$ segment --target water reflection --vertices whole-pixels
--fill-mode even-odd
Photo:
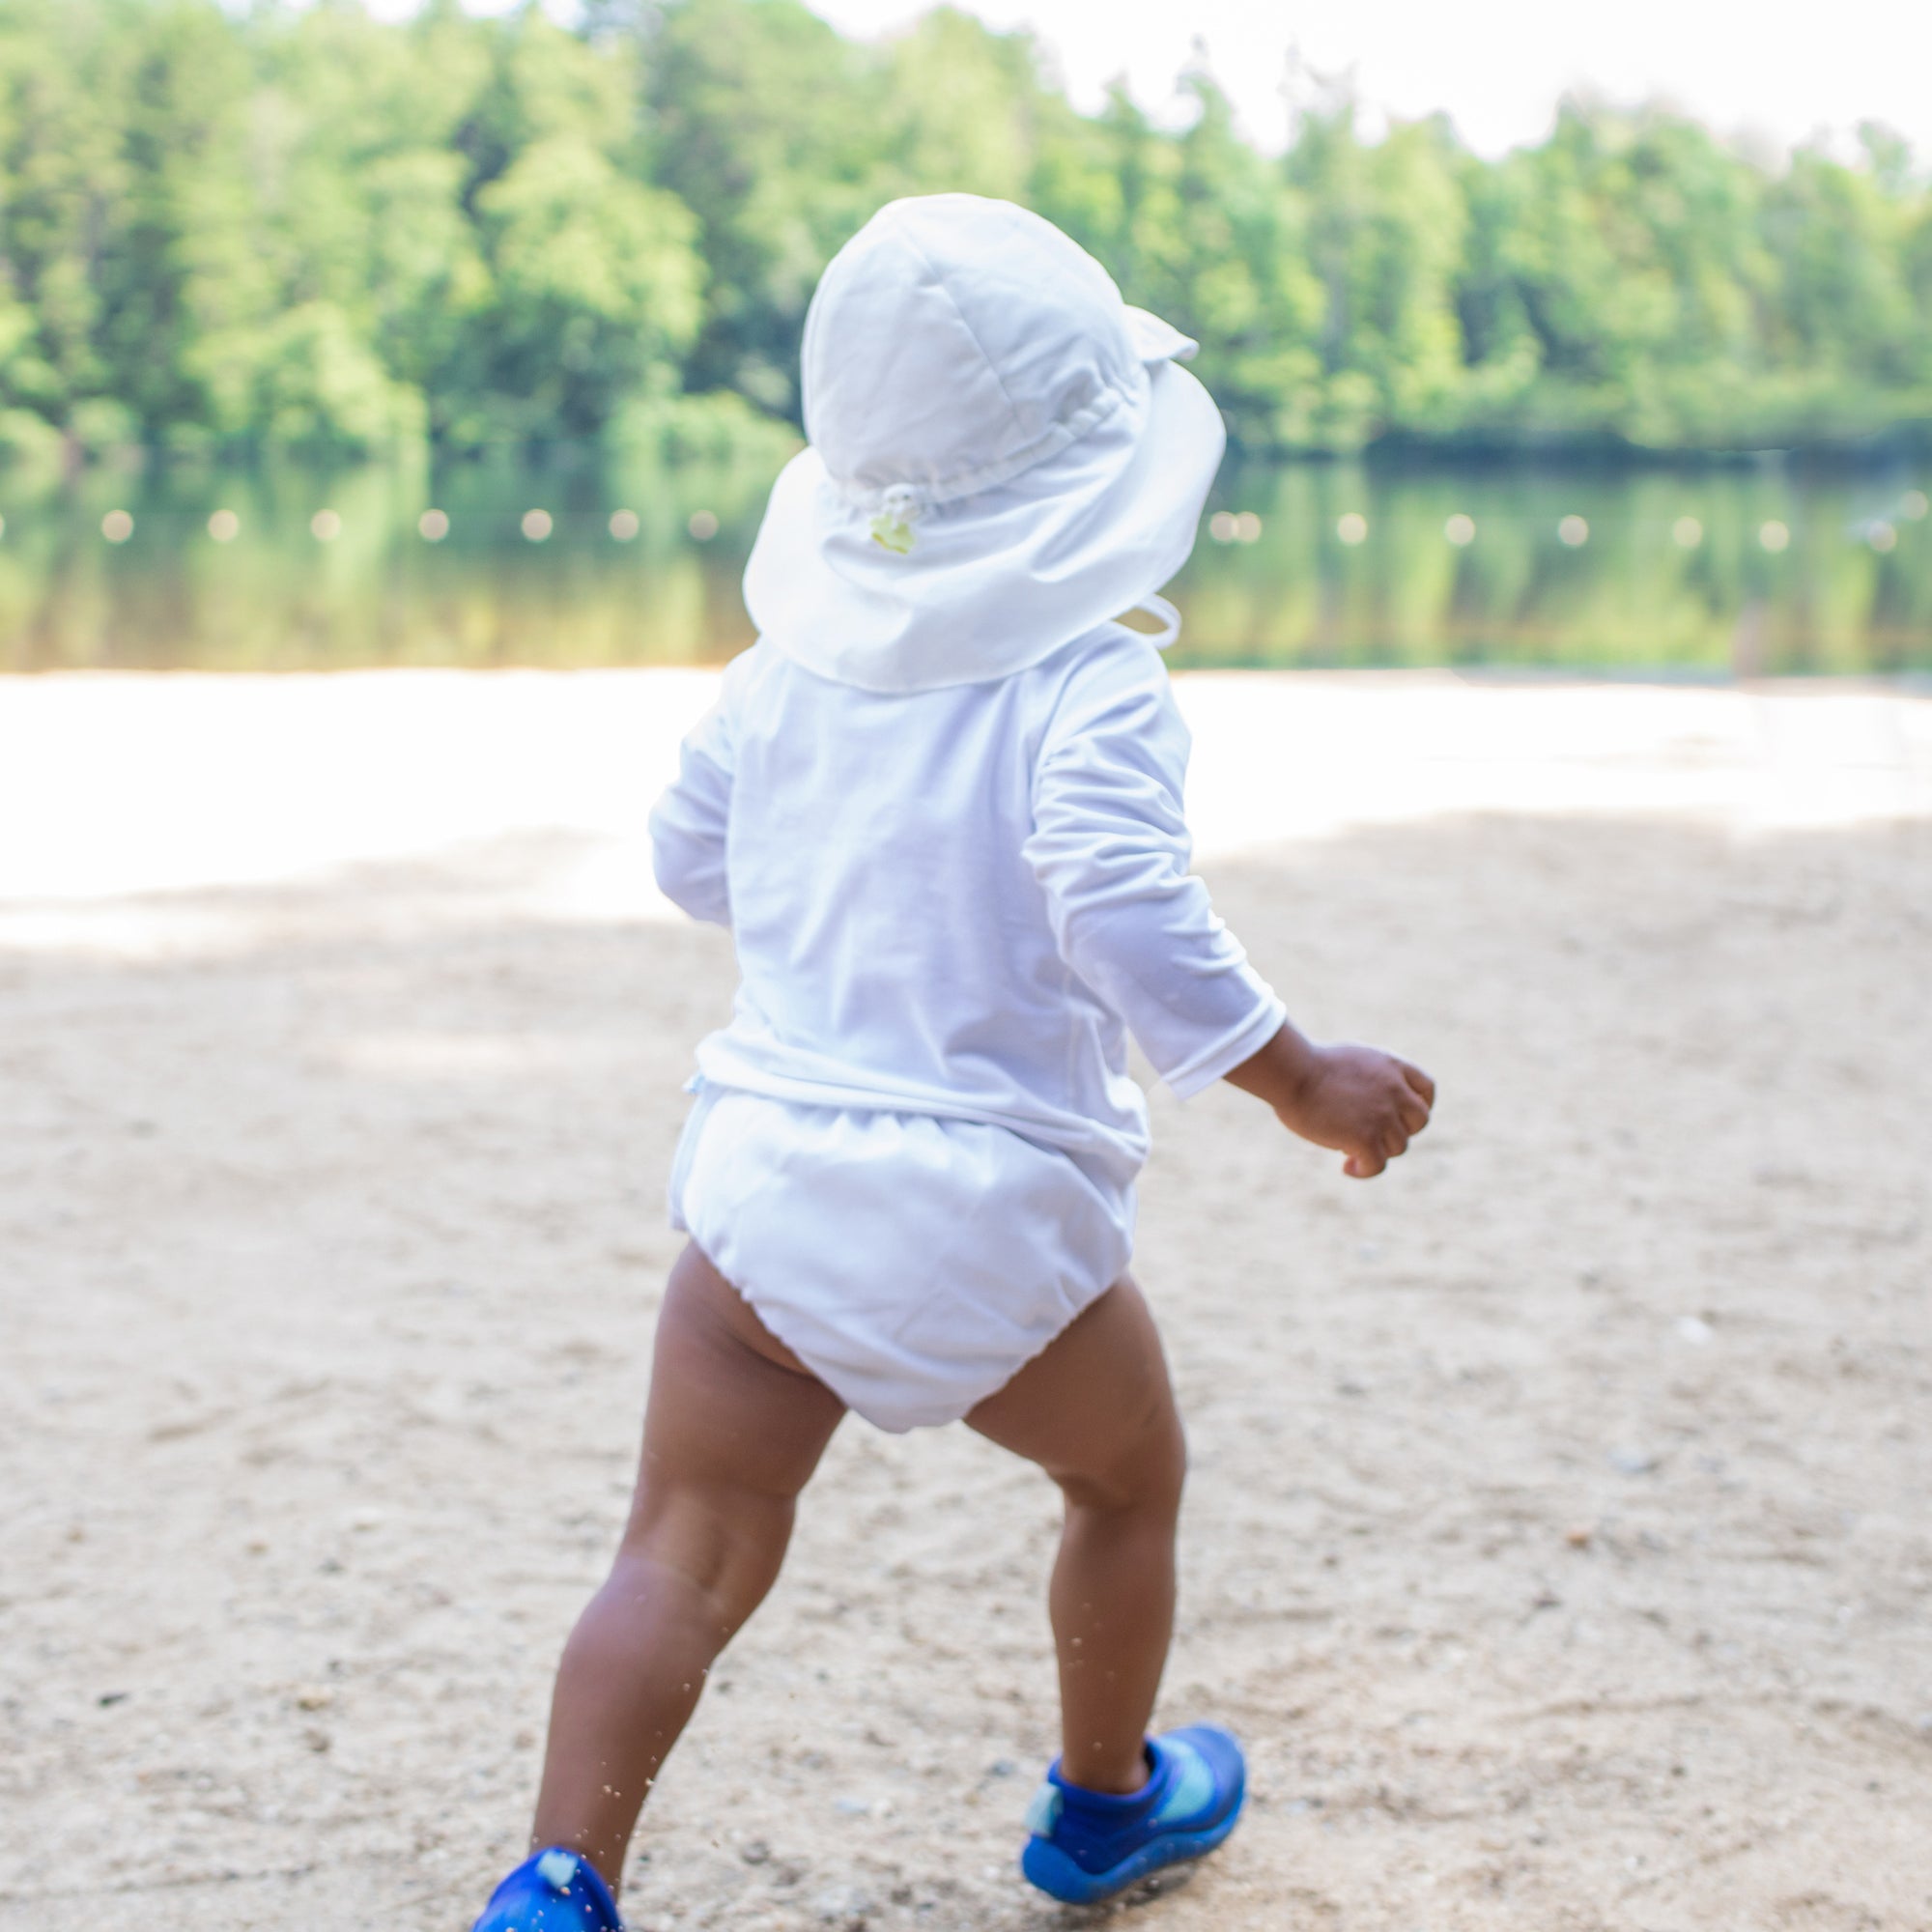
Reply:
[[[583,666],[720,661],[750,639],[737,583],[771,477],[762,467],[605,465],[580,456],[438,469],[169,467],[96,470],[69,483],[0,479],[0,668],[315,668],[382,664]],[[1440,468],[1417,473],[1327,463],[1226,471],[1176,596],[1187,622],[1177,662],[1198,665],[1504,665],[1761,672],[1932,670],[1932,525],[1921,475],[1804,478],[1770,469],[1688,474]]]
[[[1193,663],[1374,665],[1487,664],[1783,672],[1892,671],[1932,668],[1932,530],[1922,491],[1902,475],[1801,479],[1770,470],[1632,474],[1483,469],[1394,473],[1336,465],[1232,472],[1222,480],[1222,516],[1259,516],[1260,540],[1242,544],[1231,522],[1209,523],[1208,542],[1183,574],[1178,598],[1190,620],[1178,656]]]

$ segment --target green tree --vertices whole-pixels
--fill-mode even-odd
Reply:
[[[532,144],[477,196],[477,209],[494,271],[496,300],[480,324],[481,353],[492,395],[502,399],[498,412],[532,433],[595,434],[618,401],[689,345],[701,320],[701,265],[692,245],[697,224],[684,205],[663,191],[624,178],[605,156],[581,138],[561,133]]]
[[[711,278],[708,309],[686,371],[694,389],[734,388],[767,409],[797,416],[797,352],[806,305],[826,260],[894,190],[886,134],[897,122],[881,61],[840,38],[796,0],[682,0],[669,8],[646,46],[645,84],[656,179],[696,213]]]
[[[1354,449],[1376,440],[1704,447],[1860,435],[1932,416],[1932,188],[1902,139],[1868,124],[1856,161],[1806,149],[1775,169],[1747,160],[1679,115],[1567,103],[1546,142],[1485,162],[1434,119],[1365,137],[1346,90],[1318,86],[1285,156],[1259,155],[1206,71],[1181,76],[1182,115],[1154,118],[1118,89],[1096,115],[1078,114],[1046,75],[1035,43],[943,6],[880,43],[849,43],[797,0],[589,0],[574,32],[530,4],[489,17],[436,0],[407,23],[377,22],[356,0],[0,0],[0,447],[76,449],[134,438],[370,447],[426,433],[464,447],[498,439],[604,436],[714,450],[765,421],[797,421],[797,349],[807,302],[827,259],[885,199],[956,187],[1028,202],[1097,254],[1125,292],[1200,338],[1200,366],[1239,441],[1257,450]]]

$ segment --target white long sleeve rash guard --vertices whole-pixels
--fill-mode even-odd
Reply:
[[[793,1101],[983,1121],[1094,1161],[1125,1181],[1149,1149],[1146,1099],[1126,1069],[1128,1029],[1157,1072],[1184,1098],[1258,1052],[1286,1016],[1192,876],[1182,791],[1190,742],[1157,650],[1126,627],[1107,624],[1027,669],[991,681],[883,696],[814,674],[762,642],[730,663],[718,703],[684,742],[680,774],[652,813],[656,880],[689,914],[732,929],[742,977],[731,1022],[699,1045],[704,1081]]]

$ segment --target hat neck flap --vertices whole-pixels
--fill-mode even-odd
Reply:
[[[876,507],[833,480],[815,447],[800,452],[780,475],[745,574],[745,602],[763,639],[817,675],[875,692],[905,693],[1002,678],[1039,663],[1065,644],[1136,607],[1151,609],[1163,621],[1162,649],[1178,635],[1179,615],[1156,594],[1187,558],[1226,440],[1218,410],[1197,381],[1172,362],[1161,361],[1084,433],[977,494],[929,502],[905,486],[879,491]]]

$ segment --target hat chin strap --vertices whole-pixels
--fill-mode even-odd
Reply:
[[[1161,596],[1151,594],[1140,599],[1128,609],[1153,616],[1162,628],[1156,633],[1140,633],[1158,650],[1165,651],[1177,641],[1181,628],[1181,620],[1178,608]]]

